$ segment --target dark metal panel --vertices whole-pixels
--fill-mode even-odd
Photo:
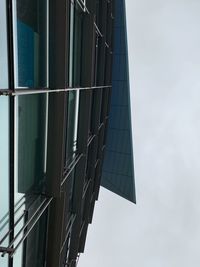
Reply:
[[[92,195],[90,207],[89,216],[89,222],[91,225],[92,221],[94,210],[96,198],[95,197],[95,190]]]
[[[100,169],[100,164],[101,160],[99,159],[98,159],[95,165],[95,173],[94,186],[93,190],[95,195],[96,196],[97,196],[98,189],[99,185]],[[97,198],[95,196],[95,199]]]
[[[80,237],[79,244],[79,252],[81,253],[85,252],[84,251],[86,240],[87,232],[88,228],[88,224],[86,221],[83,225]]]
[[[87,86],[91,87],[94,82],[94,70],[95,48],[95,37],[94,18],[94,14],[86,14],[83,18],[83,30],[82,49],[81,86]],[[76,169],[74,186],[73,199],[73,212],[76,212],[76,216],[77,215],[72,228],[70,247],[69,254],[69,262],[74,261],[77,257],[79,245],[79,237],[81,226],[82,217],[81,213],[83,189],[86,169],[86,156],[83,156],[83,158],[79,165]],[[87,151],[87,147],[89,130],[90,125],[91,105],[91,99],[92,93],[89,89],[88,91],[80,91],[79,114],[78,139],[77,141],[78,145],[78,153],[86,155]],[[93,2],[91,0],[90,4]]]
[[[82,62],[81,81],[81,85],[90,87],[93,85],[94,73],[93,65],[94,65],[95,39],[94,20],[93,15],[85,15],[83,18],[83,29],[82,52]],[[91,99],[92,93],[89,89],[88,91],[80,91],[79,115],[78,138],[78,149],[79,153],[86,153],[88,136],[90,123],[91,103]]]
[[[90,110],[91,102],[91,92],[89,91],[84,91],[80,92],[79,113],[78,132],[77,145],[78,149],[78,153],[83,153],[85,154],[87,150],[87,144],[89,129],[90,120],[89,119]]]
[[[63,218],[64,198],[64,192],[62,192],[61,196],[62,197],[53,199],[52,204],[51,202],[48,227],[47,253],[47,255],[46,262],[48,267],[51,267],[60,266],[60,251],[62,244],[62,228]]]
[[[102,158],[102,149],[104,137],[104,133],[105,125],[106,124],[102,123],[100,129],[99,127],[98,142],[98,147],[97,154],[97,158],[100,159]]]
[[[101,0],[100,3],[99,10],[100,14],[99,19],[99,25],[98,25],[101,32],[105,37],[106,33],[106,28],[107,12],[107,0]]]
[[[91,14],[95,14],[96,2],[95,0],[87,0],[86,2],[87,8]]]
[[[101,154],[101,157],[99,169],[99,175],[97,177],[97,191],[95,192],[96,194],[96,200],[98,200],[99,193],[101,181],[102,171],[103,162],[105,150],[105,146],[103,146]]]
[[[66,98],[64,93],[56,94],[50,94],[49,101],[49,114],[48,127],[47,160],[47,194],[54,196],[60,196],[60,192],[61,182],[63,174],[64,168],[64,157],[65,131],[66,113],[65,114],[66,106]]]
[[[71,238],[69,252],[68,262],[70,262],[74,260],[76,260],[78,254],[79,242],[79,237],[81,226],[81,214],[77,214],[77,215],[74,222],[72,227]]]
[[[95,135],[91,143],[88,148],[87,166],[88,171],[87,172],[87,178],[93,180],[94,178],[95,164],[97,156],[98,139]]]
[[[49,82],[50,88],[65,88],[68,83],[68,57],[69,35],[68,37],[69,29],[68,31],[69,25],[69,1],[63,0],[56,1],[52,0],[49,0],[49,76],[50,80]]]
[[[47,193],[53,196],[60,196],[60,185],[64,168],[64,153],[66,121],[67,99],[66,94],[63,92],[58,94],[54,93],[49,95],[49,107],[48,130],[47,172]],[[62,0],[60,1],[56,1],[50,0],[49,5],[49,36],[50,40],[49,45],[49,74],[50,78],[49,83],[49,87],[53,89],[56,88],[65,88],[68,83],[68,47],[69,39],[68,41],[69,13],[69,1]]]
[[[93,184],[92,183],[90,179],[88,182],[88,185],[85,197],[84,206],[83,213],[83,217],[82,219],[86,222],[88,223],[89,222],[89,218],[90,204],[91,199],[92,195]]]
[[[84,173],[85,175],[86,158],[87,157],[83,156],[82,157],[79,161],[75,169],[75,174],[73,194],[72,212],[72,213],[79,214],[81,211],[82,197],[83,193],[84,179],[85,178]]]

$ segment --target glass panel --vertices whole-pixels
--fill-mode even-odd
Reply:
[[[9,116],[8,107],[9,109],[8,97],[5,97],[1,96],[0,99],[0,127],[1,131],[0,146],[0,183],[1,181],[0,190],[0,240],[2,239],[4,235],[8,232],[9,228],[9,212],[8,214],[9,208],[9,193],[8,195],[9,189],[8,190],[9,184]],[[3,266],[7,266],[7,262],[8,262],[7,256],[3,258],[1,256],[0,261],[0,266],[5,267]],[[7,246],[8,244],[8,240],[5,240],[0,246]]]
[[[16,153],[15,157],[16,161],[16,179],[15,184],[16,188],[15,201],[16,201],[24,195],[22,194],[33,193],[39,193],[43,191],[45,186],[45,179],[46,159],[45,161],[46,153],[46,133],[47,127],[46,120],[47,122],[46,101],[46,94],[40,94],[38,95],[28,95],[16,97],[16,149]]]
[[[74,157],[77,147],[77,133],[78,115],[78,107],[79,95],[77,95],[77,92],[73,91],[74,92],[70,92],[68,98],[68,115],[67,134],[67,142],[66,159],[68,162],[69,164]]]
[[[43,87],[47,86],[47,9],[47,0],[42,1],[24,0],[17,0],[15,8],[16,10],[15,14],[16,18],[15,19],[16,23],[15,28],[16,36],[15,45],[15,49],[16,71],[16,85],[19,87]]]
[[[69,87],[81,87],[81,50],[82,28],[82,13],[79,9],[78,6],[74,6],[74,3],[71,3],[70,16],[70,44],[69,67]],[[66,161],[70,162],[73,158],[77,149],[77,139],[78,121],[79,99],[79,91],[69,92],[68,103],[68,113],[67,140],[66,157]]]
[[[6,1],[4,0],[1,1],[0,16],[0,88],[6,89],[7,87],[8,89],[8,68],[7,51],[7,37],[6,26],[7,28],[6,21]]]
[[[94,59],[95,57],[94,64],[94,86],[97,86],[97,77],[98,71],[97,73],[98,67],[98,55],[99,41],[99,37],[97,33],[96,32],[95,41],[95,54]],[[94,95],[94,91],[92,91],[91,100],[90,118],[90,120],[89,135],[93,134],[92,133],[93,127],[93,125],[96,123],[93,121],[95,117],[93,115],[95,112],[95,103],[94,99],[95,99]],[[95,89],[98,90],[100,89]],[[100,117],[100,114],[99,115]]]

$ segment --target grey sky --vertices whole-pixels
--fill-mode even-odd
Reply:
[[[135,206],[102,188],[100,198],[96,205],[93,222],[89,229],[86,245],[85,253],[80,257],[79,267],[119,267],[123,266],[128,267],[200,267],[200,261],[199,247],[200,241],[200,207],[199,203],[200,187],[200,84],[199,76],[200,68],[200,18],[199,14],[200,6],[200,0],[170,0],[166,1],[156,0],[126,0],[127,6],[127,14],[131,95],[133,117],[134,149],[137,202]]]

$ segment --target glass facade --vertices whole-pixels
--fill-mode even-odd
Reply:
[[[69,44],[70,42],[69,53],[69,87],[81,87],[81,51],[82,29],[82,18],[83,16],[82,11],[76,2],[75,3],[71,2],[70,9],[70,37]],[[69,164],[74,157],[76,153],[77,147],[77,139],[78,121],[79,99],[79,91],[73,91],[68,93],[68,117],[67,115],[68,125],[67,133],[68,135],[67,139],[66,156],[66,160]]]
[[[1,1],[0,18],[0,88],[5,89],[8,87],[8,65],[7,48],[7,36],[6,29],[7,25],[6,16],[6,0],[2,0],[4,1]]]
[[[47,28],[47,0],[42,1],[22,0],[17,0],[16,2],[14,18],[15,18],[14,23],[16,29],[15,33],[16,57],[16,83],[18,87],[25,87],[34,88],[43,87],[47,86],[47,35],[48,37]]]
[[[9,105],[8,98],[6,97],[0,97],[0,128],[5,130],[1,130],[0,147],[0,178],[1,182],[0,191],[0,239],[1,241],[7,232],[8,232],[9,228],[9,146],[8,148],[9,142]],[[6,257],[2,259],[2,266],[7,266],[8,262],[8,257]],[[9,241],[7,237],[6,239],[4,239],[1,245],[6,246],[7,246]]]
[[[18,169],[16,175],[17,179],[16,181],[17,187],[17,191],[22,194],[27,193],[31,191],[37,192],[41,192],[44,190],[45,182],[45,172],[44,174],[45,166],[44,167],[45,159],[45,142],[46,108],[46,95],[42,94],[38,95],[30,95],[20,96],[16,97],[16,118],[16,152],[17,150],[16,159],[16,168]]]
[[[105,139],[108,122],[112,76],[112,58],[114,11],[114,1],[101,0],[71,1],[62,0],[58,1],[8,0],[0,3],[0,40],[0,112],[0,178],[2,185],[0,189],[0,253],[4,256],[0,258],[0,267],[55,267],[76,266],[78,257],[84,250],[88,226],[92,221],[95,202],[98,198],[105,147]]]

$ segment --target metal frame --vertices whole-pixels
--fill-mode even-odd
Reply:
[[[98,197],[100,183],[101,169],[104,151],[104,146],[103,141],[106,134],[106,122],[108,118],[108,107],[111,89],[111,74],[110,70],[111,66],[111,52],[112,42],[106,41],[106,35],[110,36],[112,29],[112,12],[110,19],[106,8],[113,3],[106,0],[101,0],[101,7],[102,15],[99,20],[101,25],[97,25],[95,21],[95,1],[91,0],[87,1],[87,7],[85,0],[75,0],[84,13],[83,24],[82,57],[81,87],[70,88],[68,82],[68,43],[69,7],[70,1],[63,0],[59,1],[49,0],[49,88],[16,88],[14,84],[14,71],[12,5],[12,0],[7,0],[7,16],[9,79],[9,89],[0,89],[0,96],[8,96],[10,100],[9,113],[10,111],[10,174],[9,181],[10,185],[9,202],[9,230],[4,239],[9,235],[9,244],[6,248],[0,247],[1,252],[9,254],[9,267],[13,267],[13,261],[12,257],[18,248],[27,237],[44,212],[48,209],[49,211],[48,227],[49,237],[47,241],[47,263],[55,264],[59,264],[61,252],[64,248],[68,233],[70,232],[70,243],[68,263],[72,261],[75,265],[77,255],[84,250],[85,240],[87,232],[88,223],[91,223],[95,202]],[[37,94],[49,94],[48,121],[47,184],[47,190],[44,201],[39,206],[31,217],[24,225],[14,237],[14,229],[19,222],[26,214],[22,214],[15,223],[14,220],[14,147],[15,143],[14,136],[14,110],[15,96],[32,95]],[[64,155],[67,122],[66,115],[68,91],[80,91],[78,126],[77,154],[73,161],[65,170]],[[64,222],[64,215],[63,211],[65,206],[63,197],[66,192],[66,187],[71,178],[73,170],[75,172],[75,176],[72,208],[71,212],[71,216],[67,224],[68,231],[63,244],[61,244],[62,229]],[[100,44],[98,50],[98,55],[97,82],[94,81],[95,39],[96,34],[98,35]],[[86,184],[85,180],[86,170],[86,158],[89,153],[88,162],[90,170],[89,173],[89,179]],[[92,119],[91,137],[88,140],[88,133],[90,126],[90,115]],[[24,232],[18,243],[14,246],[22,232]],[[103,119],[100,121],[100,113],[103,113]],[[94,105],[94,109],[92,111],[92,101]],[[85,199],[83,207],[82,198]],[[80,213],[84,208],[84,214]],[[105,72],[105,61],[107,66]],[[54,247],[51,246],[55,240]]]
[[[15,111],[14,102],[14,98],[10,95],[9,102],[9,229],[10,233],[9,234],[9,242],[13,241],[14,235],[14,146],[15,142],[14,131],[15,127],[14,122],[14,109]],[[8,67],[9,87],[11,91],[14,91],[14,58],[13,37],[13,11],[12,0],[8,0],[6,1],[7,21],[7,31],[8,53],[8,63],[9,61]],[[13,259],[9,257],[9,261],[8,263],[9,267],[13,267]]]
[[[8,246],[6,247],[0,247],[0,252],[2,252],[2,257],[4,257],[6,253],[8,253],[10,257],[8,258],[12,259],[13,256],[16,252],[18,248],[27,237],[35,225],[39,220],[42,215],[50,204],[53,198],[53,197],[49,198],[45,198],[39,206],[35,211],[31,217],[17,233],[10,242]],[[24,216],[26,214],[22,214],[15,224],[14,223],[14,228]],[[14,246],[15,243],[19,237],[22,232],[23,234],[23,235],[16,245]],[[25,233],[25,231],[29,226],[29,228]]]

